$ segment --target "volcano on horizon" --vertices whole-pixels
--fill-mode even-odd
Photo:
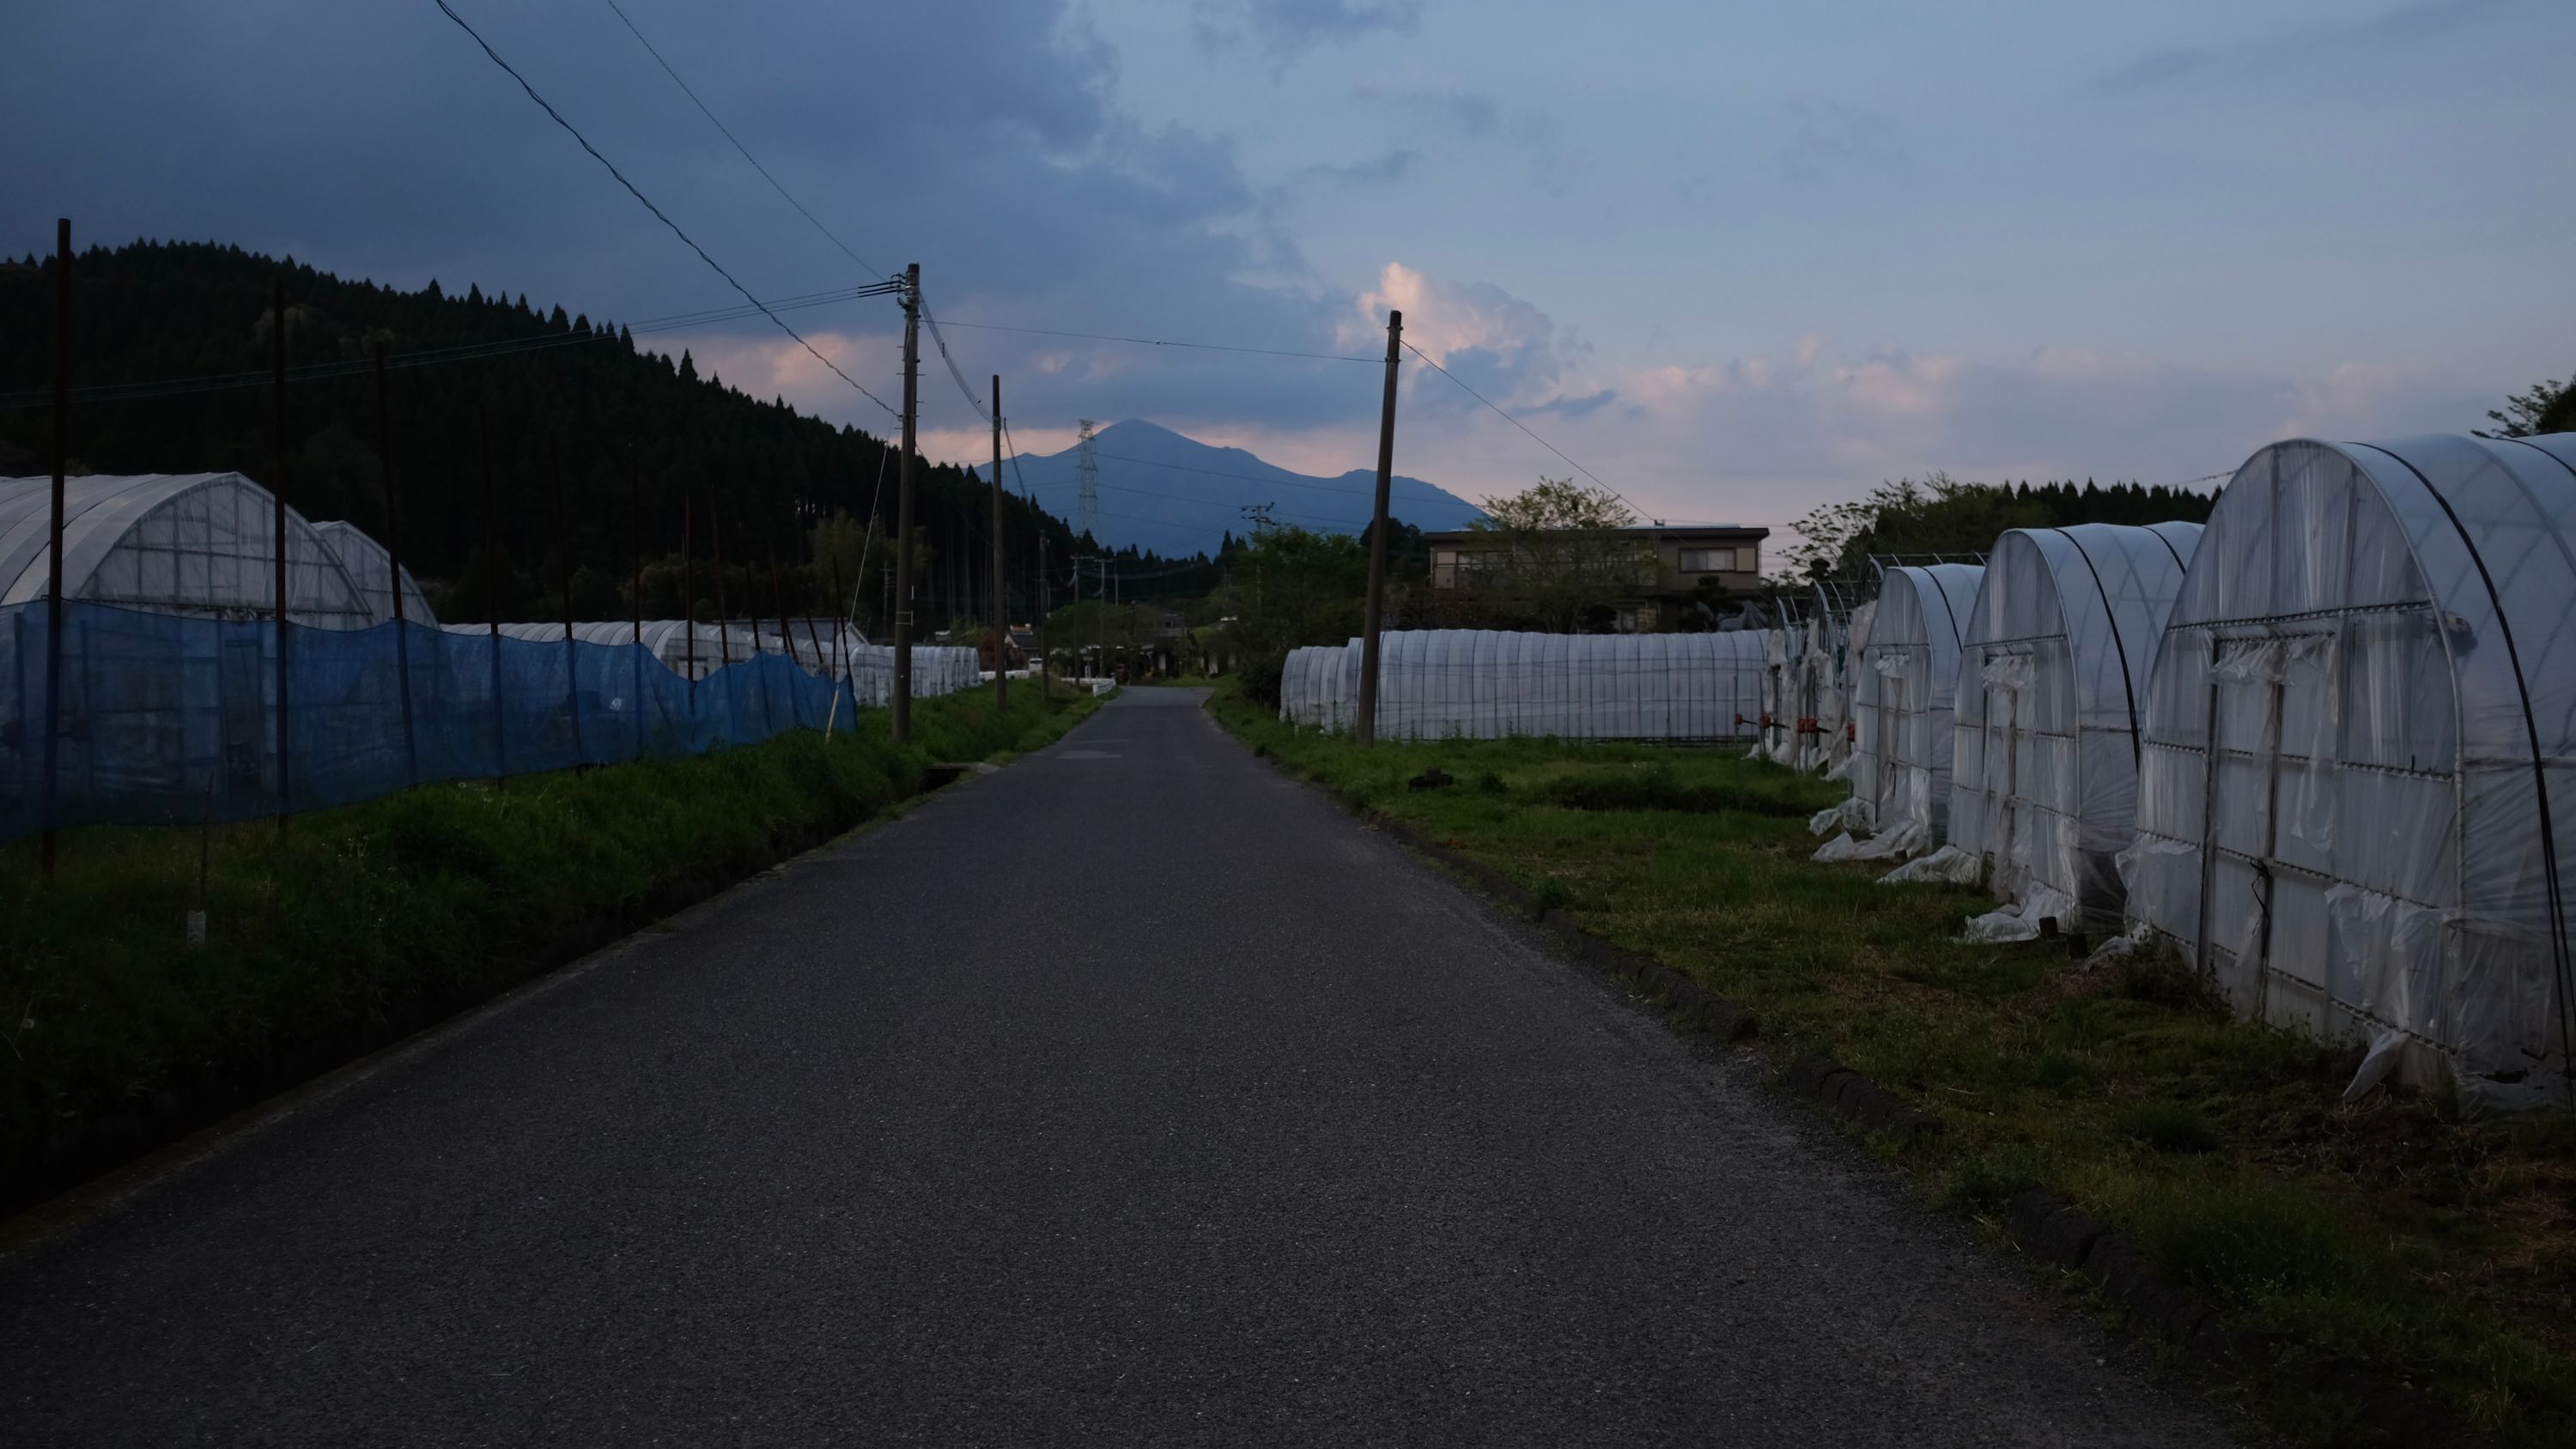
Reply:
[[[1268,503],[1274,521],[1324,532],[1356,533],[1366,528],[1373,506],[1374,470],[1359,468],[1335,477],[1315,477],[1280,468],[1243,449],[1211,446],[1149,422],[1129,418],[1097,432],[1093,450],[1098,469],[1099,541],[1113,547],[1134,546],[1170,557],[1214,552],[1227,532],[1246,537],[1253,528],[1246,507]],[[1016,492],[1025,486],[1041,508],[1078,526],[1077,446],[1052,455],[1025,454],[1006,468],[1004,487]],[[1398,475],[1391,480],[1390,514],[1420,529],[1462,529],[1484,516],[1477,506],[1427,482]],[[989,478],[988,464],[977,475]]]

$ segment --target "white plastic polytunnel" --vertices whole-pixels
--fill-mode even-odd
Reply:
[[[275,602],[274,497],[238,472],[201,474],[96,475],[66,480],[64,597],[152,612],[248,619],[268,617]],[[310,523],[290,509],[287,513],[288,617],[295,623],[332,628],[366,627],[375,618],[360,588]],[[51,477],[0,479],[0,606],[42,600],[47,593],[50,570]]]
[[[1280,719],[1293,725],[1337,731],[1348,727],[1353,696],[1352,681],[1358,655],[1355,641],[1347,645],[1300,647],[1289,652],[1282,670]]]
[[[1381,636],[1377,734],[1386,739],[1545,737],[1596,739],[1751,740],[1758,736],[1766,632],[1751,630],[1691,634],[1575,635],[1473,630],[1393,631]],[[1282,719],[1334,730],[1349,728],[1354,714],[1362,648],[1356,639],[1339,649],[1293,650],[1282,680]]]
[[[1945,563],[1886,567],[1865,637],[1856,637],[1852,697],[1856,735],[1849,777],[1855,804],[1838,822],[1873,828],[1872,838],[1863,844],[1839,837],[1817,852],[1820,859],[1895,859],[1925,851],[1940,839],[1945,825],[1953,749],[1951,716],[1960,652],[1983,569],[1982,564]]]
[[[341,564],[365,600],[371,623],[388,623],[395,619],[391,556],[385,546],[353,524],[345,521],[327,521],[313,524],[314,531]],[[409,622],[433,626],[439,621],[407,566],[401,570],[402,617]]]
[[[1797,734],[1797,748],[1791,763],[1801,771],[1829,771],[1839,768],[1850,756],[1847,668],[1852,606],[1844,584],[1830,580],[1817,582],[1798,628],[1802,636],[1790,649],[1796,666],[1793,728]]]
[[[2576,434],[2513,441],[2437,436],[2374,444],[2284,441],[2255,453],[2222,492],[2169,623],[2148,690],[2137,839],[2122,859],[2133,920],[2175,942],[2245,1015],[2370,1044],[2355,1093],[2388,1074],[2453,1088],[2464,1111],[2489,1114],[2576,1104],[2568,1069],[2571,1003],[2569,905],[2576,802]]]
[[[2152,662],[2203,529],[2196,522],[2139,526],[2097,524],[2010,530],[1997,540],[1969,615],[1954,700],[1954,758],[1947,843],[1935,856],[1956,858],[2012,906],[1972,922],[1971,933],[1988,940],[2030,939],[2052,918],[2066,931],[2117,929],[2124,896],[2113,861],[2134,835],[2140,727]]]

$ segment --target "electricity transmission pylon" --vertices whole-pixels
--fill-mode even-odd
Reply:
[[[1077,465],[1078,492],[1077,505],[1077,522],[1083,532],[1097,539],[1099,526],[1097,490],[1097,464],[1094,449],[1095,421],[1080,420]]]

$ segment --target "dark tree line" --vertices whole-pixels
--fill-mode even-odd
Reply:
[[[1819,507],[1794,525],[1802,540],[1786,551],[1781,579],[1794,583],[1823,578],[1860,578],[1872,556],[1982,555],[2006,529],[2097,523],[2140,525],[2171,521],[2206,522],[2216,495],[2173,486],[2061,481],[1987,484],[1964,482],[1936,473],[1927,479],[1882,483],[1862,499]]]
[[[711,529],[721,528],[731,613],[744,614],[743,590],[767,613],[783,589],[793,610],[821,607],[827,573],[814,530],[837,515],[878,522],[870,575],[888,555],[897,496],[891,444],[873,434],[801,415],[782,399],[760,400],[699,371],[686,352],[676,362],[639,350],[627,329],[494,293],[398,290],[215,244],[139,242],[74,258],[73,388],[264,372],[271,364],[272,286],[284,270],[289,368],[474,344],[543,340],[563,344],[491,359],[395,369],[390,374],[391,456],[407,564],[466,618],[555,616],[562,569],[575,574],[576,612],[592,618],[622,615],[638,547],[648,561],[647,612],[677,613],[683,501],[691,506],[697,597],[712,601]],[[84,472],[238,472],[275,487],[271,390],[261,385],[74,404],[68,452]],[[384,538],[387,500],[373,380],[362,367],[352,374],[290,385],[287,502],[310,519],[345,518]],[[53,261],[0,260],[0,474],[40,474],[51,464]],[[916,469],[916,557],[928,626],[989,608],[990,506],[985,484],[964,468],[921,463]],[[1003,508],[1012,614],[1026,618],[1037,586],[1036,541],[1044,535],[1060,603],[1067,559],[1100,550],[1056,518],[1011,495]],[[871,618],[885,607],[883,579],[843,578]],[[1177,562],[1127,550],[1116,567],[1140,573]],[[493,508],[486,512],[482,455],[488,431]],[[554,460],[560,458],[563,526],[557,526]],[[484,558],[486,532],[498,543],[498,562]]]

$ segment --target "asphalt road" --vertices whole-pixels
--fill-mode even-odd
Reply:
[[[1411,856],[1227,741],[1183,693],[1131,692],[1054,748],[942,795],[900,821],[777,871],[284,1107],[0,1264],[0,1440],[13,1444],[1147,1445],[1228,1444],[2226,1445],[2230,1426],[1901,1187],[1727,1054],[1681,1040]]]

